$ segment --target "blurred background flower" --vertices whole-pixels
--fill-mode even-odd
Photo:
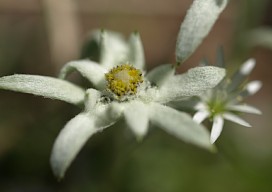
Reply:
[[[67,173],[66,179],[59,183],[53,177],[48,161],[54,140],[63,125],[81,111],[62,102],[42,99],[38,97],[0,90],[0,191],[133,191],[178,191],[207,191],[211,192],[238,191],[257,191],[268,192],[272,190],[272,130],[270,124],[272,109],[271,71],[268,66],[272,59],[271,45],[266,45],[272,37],[265,33],[268,40],[263,40],[263,33],[255,33],[260,29],[272,27],[271,2],[267,0],[241,0],[230,2],[208,37],[190,59],[180,68],[180,72],[197,65],[204,57],[213,62],[218,46],[224,46],[226,62],[235,70],[248,58],[256,58],[256,67],[249,78],[261,80],[265,86],[255,96],[248,99],[247,103],[256,106],[263,112],[263,116],[244,116],[251,121],[252,128],[247,129],[230,123],[224,125],[224,133],[217,143],[218,153],[214,154],[186,144],[157,129],[152,130],[142,143],[137,143],[131,134],[126,131],[121,124],[116,128],[95,136],[89,141]],[[159,64],[174,62],[176,37],[183,18],[192,1],[171,0],[167,1],[119,0],[77,0],[45,0],[41,1],[27,0],[20,2],[13,0],[0,0],[0,76],[22,73],[56,76],[59,70],[66,62],[80,57],[80,50],[91,29],[102,28],[117,31],[127,35],[136,29],[140,32],[145,49],[147,68],[150,69]],[[85,81],[76,75],[70,78],[84,85]]]

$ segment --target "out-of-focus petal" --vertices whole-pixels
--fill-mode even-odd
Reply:
[[[224,121],[222,117],[223,116],[218,115],[216,116],[215,116],[213,120],[213,124],[211,132],[211,136],[210,139],[211,143],[214,143],[220,135],[222,131],[224,123]]]
[[[251,125],[247,122],[241,118],[236,115],[235,115],[231,113],[224,113],[223,116],[224,119],[231,121],[238,124],[242,125],[246,127],[251,127]]]
[[[241,66],[240,70],[239,70],[235,73],[234,74],[231,79],[230,83],[228,87],[228,91],[230,92],[238,88],[246,79],[253,69],[255,67],[256,63],[255,59],[249,59]]]
[[[193,115],[193,120],[197,122],[198,123],[202,123],[208,116],[209,118],[209,112],[205,110],[206,111],[200,111],[196,112],[194,116]]]
[[[252,106],[248,105],[230,105],[226,107],[228,108],[226,109],[233,111],[242,112],[254,114],[262,114],[262,112],[258,109]]]

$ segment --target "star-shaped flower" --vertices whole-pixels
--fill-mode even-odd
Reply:
[[[255,59],[248,59],[241,67],[231,78],[227,77],[216,87],[208,91],[204,94],[200,96],[201,101],[196,104],[195,108],[197,111],[193,118],[196,122],[201,123],[207,118],[211,119],[213,123],[211,131],[210,142],[214,143],[220,135],[222,131],[225,119],[233,122],[247,127],[251,127],[251,125],[237,115],[241,112],[256,114],[261,114],[261,111],[254,107],[244,103],[244,100],[246,97],[254,94],[261,88],[262,84],[260,81],[252,81],[248,83],[244,83],[246,79],[253,69],[255,65]]]
[[[140,38],[137,33],[132,34],[128,44],[116,35],[107,36],[107,33],[102,33],[102,42],[98,42],[106,47],[102,48],[103,59],[100,64],[90,61],[76,61],[68,63],[61,71],[61,77],[64,78],[68,72],[75,70],[79,72],[93,84],[95,89],[88,89],[86,95],[85,111],[73,119],[68,123],[60,134],[55,143],[52,154],[51,162],[57,175],[64,172],[65,162],[68,165],[88,138],[93,134],[113,124],[123,115],[128,126],[139,140],[147,133],[149,122],[162,128],[166,131],[186,141],[208,148],[211,146],[206,142],[206,134],[205,130],[198,126],[187,114],[175,110],[165,105],[169,102],[179,100],[184,98],[199,94],[205,90],[214,87],[221,80],[225,73],[224,69],[213,67],[200,67],[189,70],[186,74],[180,75],[174,75],[175,70],[172,64],[163,65],[156,68],[146,75],[144,69],[144,55]],[[120,53],[112,53],[108,42],[114,42],[115,46],[120,48]],[[77,141],[77,145],[74,144],[72,149],[68,150],[62,149],[75,140]],[[121,55],[123,58],[117,58],[113,55]],[[121,48],[126,46],[130,47],[130,49]],[[77,130],[76,136],[73,130]],[[126,53],[122,51],[130,50]],[[129,63],[125,62],[127,59]]]
[[[188,114],[176,110],[167,106],[167,102],[181,100],[188,97],[198,95],[204,91],[215,86],[221,81],[225,74],[225,70],[221,68],[208,66],[190,69],[186,74],[176,75],[174,66],[169,64],[160,66],[154,69],[145,76],[144,65],[144,54],[140,38],[138,33],[133,33],[128,44],[120,36],[113,33],[102,32],[99,41],[101,48],[101,56],[100,64],[89,60],[72,61],[65,65],[61,71],[60,78],[65,78],[71,71],[77,71],[84,77],[88,79],[93,86],[85,91],[75,85],[63,80],[49,77],[26,75],[18,75],[8,76],[0,78],[0,84],[1,88],[11,90],[35,94],[55,99],[59,99],[74,104],[79,104],[84,103],[84,110],[78,115],[68,122],[60,133],[54,144],[51,157],[51,165],[56,176],[63,177],[65,172],[82,147],[92,135],[112,125],[122,117],[126,120],[128,126],[139,140],[147,133],[149,122],[160,127],[169,133],[183,140],[200,146],[206,148],[211,148],[209,141],[209,135],[205,128],[193,121]],[[115,46],[114,51],[111,50],[111,46]]]
[[[175,75],[176,65],[167,64],[159,66],[145,75],[145,61],[143,47],[138,33],[133,33],[127,43],[120,34],[102,31],[92,33],[92,40],[99,48],[97,62],[89,60],[72,61],[65,65],[61,71],[59,78],[55,78],[35,75],[13,75],[0,78],[0,88],[20,92],[27,93],[60,100],[82,107],[83,111],[68,122],[61,131],[54,144],[50,161],[54,173],[58,178],[62,178],[65,172],[88,139],[94,134],[111,126],[120,119],[124,119],[131,130],[139,140],[147,134],[149,122],[163,129],[169,133],[187,142],[206,148],[211,149],[212,145],[209,141],[209,133],[203,126],[195,122],[187,113],[175,110],[167,105],[172,101],[178,101],[189,97],[198,95],[216,86],[225,76],[225,69],[209,66],[190,69],[186,74]],[[219,2],[212,0],[194,0],[180,28],[176,46],[176,63],[180,64],[190,57],[208,34],[220,14],[224,9],[228,1],[224,0]],[[84,89],[63,79],[72,71],[77,71],[91,83],[89,89]]]

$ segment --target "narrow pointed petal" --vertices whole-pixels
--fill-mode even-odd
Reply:
[[[2,89],[19,92],[32,94],[35,95],[42,96],[47,98],[61,100],[75,105],[79,105],[84,102],[85,91],[81,88],[73,84],[63,80],[55,78],[43,76],[33,75],[12,75],[10,76],[5,76],[0,78],[0,89]]]
[[[135,100],[127,104],[126,108],[124,112],[124,116],[127,123],[133,132],[137,137],[140,140],[145,136],[148,130],[148,118],[149,120],[148,114],[148,110],[147,106],[143,103]]]
[[[223,116],[224,119],[231,121],[238,124],[242,125],[246,127],[251,127],[251,125],[247,122],[241,118],[236,115],[235,115],[231,113],[224,113]]]
[[[212,149],[213,147],[210,142],[209,134],[207,130],[201,125],[192,120],[192,119],[188,114],[181,112],[180,112],[169,107],[165,106],[156,103],[153,103],[149,104],[149,114],[151,123],[158,126],[167,132],[186,142],[191,143],[204,148],[208,149]]]
[[[214,87],[224,78],[225,74],[225,70],[221,68],[211,66],[208,66],[204,67],[198,67],[191,69],[186,73],[181,75],[177,75],[171,78],[166,82],[163,85],[159,90],[159,94],[158,101],[164,103],[175,100],[179,100],[184,99],[184,97],[196,96],[199,95],[205,91]]]
[[[261,81],[257,81],[258,80],[254,81],[251,81],[245,86],[243,91],[239,93],[238,98],[237,96],[238,101],[239,101],[245,98],[255,94],[256,93],[261,89],[263,85]]]
[[[215,116],[213,120],[213,124],[211,132],[211,136],[210,139],[211,143],[213,143],[217,140],[221,133],[223,128],[224,122],[224,121],[222,117],[223,116],[217,115],[219,116]]]
[[[259,114],[259,115],[263,113],[258,109],[252,106],[248,105],[231,105],[226,107],[228,108],[226,109],[239,112],[242,112],[254,114]]]
[[[241,66],[240,70],[235,73],[232,77],[231,79],[231,83],[228,87],[228,90],[231,91],[235,90],[236,89],[245,81],[247,77],[251,72],[255,66],[256,64],[256,63],[255,59],[249,59]]]
[[[240,71],[240,73],[243,75],[249,75],[252,71],[256,64],[256,60],[252,58],[248,60],[241,66]]]
[[[129,50],[128,46],[123,37],[119,34],[114,32],[108,31],[101,31],[100,46],[101,46],[100,61],[101,64],[104,68],[109,69],[117,65],[119,65],[128,61]]]
[[[195,114],[193,117],[193,120],[197,122],[198,123],[202,123],[205,119],[209,117],[209,112],[207,111],[199,111],[196,113]]]
[[[50,161],[54,175],[59,179],[63,178],[64,175],[67,169],[70,165],[83,146],[91,136],[100,130],[95,125],[95,121],[93,116],[91,116],[87,113],[83,113],[78,115],[68,122],[62,130],[59,135],[55,141],[52,151]]]
[[[146,77],[150,82],[155,84],[156,86],[161,87],[164,83],[165,82],[170,78],[174,76],[175,70],[174,66],[171,64],[164,64],[166,65],[161,65],[157,67],[156,67],[148,73]]]
[[[201,110],[202,111],[207,109],[207,106],[202,102],[198,102],[194,107],[194,109],[199,110]]]
[[[112,125],[120,118],[121,112],[119,106],[114,103],[107,105],[96,105],[94,109],[90,112],[85,112],[78,115],[69,121],[62,130],[55,141],[52,151],[50,161],[54,175],[60,179],[63,178],[66,171],[81,149],[90,137],[96,133]]]
[[[100,92],[95,89],[89,88],[91,89],[87,89],[86,91],[85,102],[85,110],[90,111],[94,110],[95,106],[96,105],[98,101],[101,96],[101,92]]]
[[[257,80],[253,81],[252,81],[248,83],[245,87],[245,90],[240,93],[240,96],[243,97],[247,97],[255,94],[260,90],[262,86],[262,82]]]
[[[67,75],[68,75],[74,71],[78,71],[82,76],[90,81],[95,87],[95,88],[102,89],[104,88],[106,83],[105,78],[105,74],[107,71],[107,70],[97,63],[89,60],[82,60],[80,61],[72,61],[68,63],[62,68],[60,73],[59,78],[64,79],[65,79]]]
[[[144,51],[142,43],[140,36],[138,32],[133,32],[135,33],[132,33],[129,40],[130,52],[129,57],[129,61],[135,68],[139,69],[144,70],[145,66],[145,58]]]
[[[212,28],[219,16],[226,6],[228,0],[194,0],[189,10],[188,11],[182,24],[178,35],[176,47],[176,58],[177,62],[182,63],[196,50],[203,40],[208,34]]]

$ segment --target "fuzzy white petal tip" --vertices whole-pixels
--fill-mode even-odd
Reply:
[[[207,107],[206,106],[203,102],[199,102],[194,106],[194,110],[195,109],[200,111],[201,109],[201,111],[206,110]]]
[[[251,95],[255,94],[257,92],[261,89],[262,85],[262,82],[257,80],[256,81],[252,81],[247,84],[246,89],[249,93]]]
[[[241,125],[247,127],[252,127],[249,123],[244,120],[236,115],[235,115],[231,113],[224,113],[223,115],[224,119],[228,120]]]
[[[229,105],[231,106],[227,106],[227,109],[232,111],[243,112],[253,114],[261,115],[263,113],[260,110],[252,106],[248,105]]]
[[[196,113],[195,114],[193,117],[193,120],[200,124],[201,123],[209,116],[209,112],[207,111],[199,111]]]
[[[242,66],[240,70],[240,73],[244,75],[246,75],[250,74],[254,67],[255,67],[256,63],[255,59],[252,58],[252,59],[247,60]]]
[[[88,139],[88,138],[99,130],[95,127],[93,118],[86,113],[83,113],[78,115],[68,122],[62,130],[56,140],[53,147],[51,156],[50,161],[52,169],[54,174],[57,178],[62,179],[67,169]]]
[[[212,144],[217,140],[221,133],[223,128],[224,122],[223,118],[221,117],[223,116],[215,116],[214,119],[214,121],[211,132],[210,141]]]

